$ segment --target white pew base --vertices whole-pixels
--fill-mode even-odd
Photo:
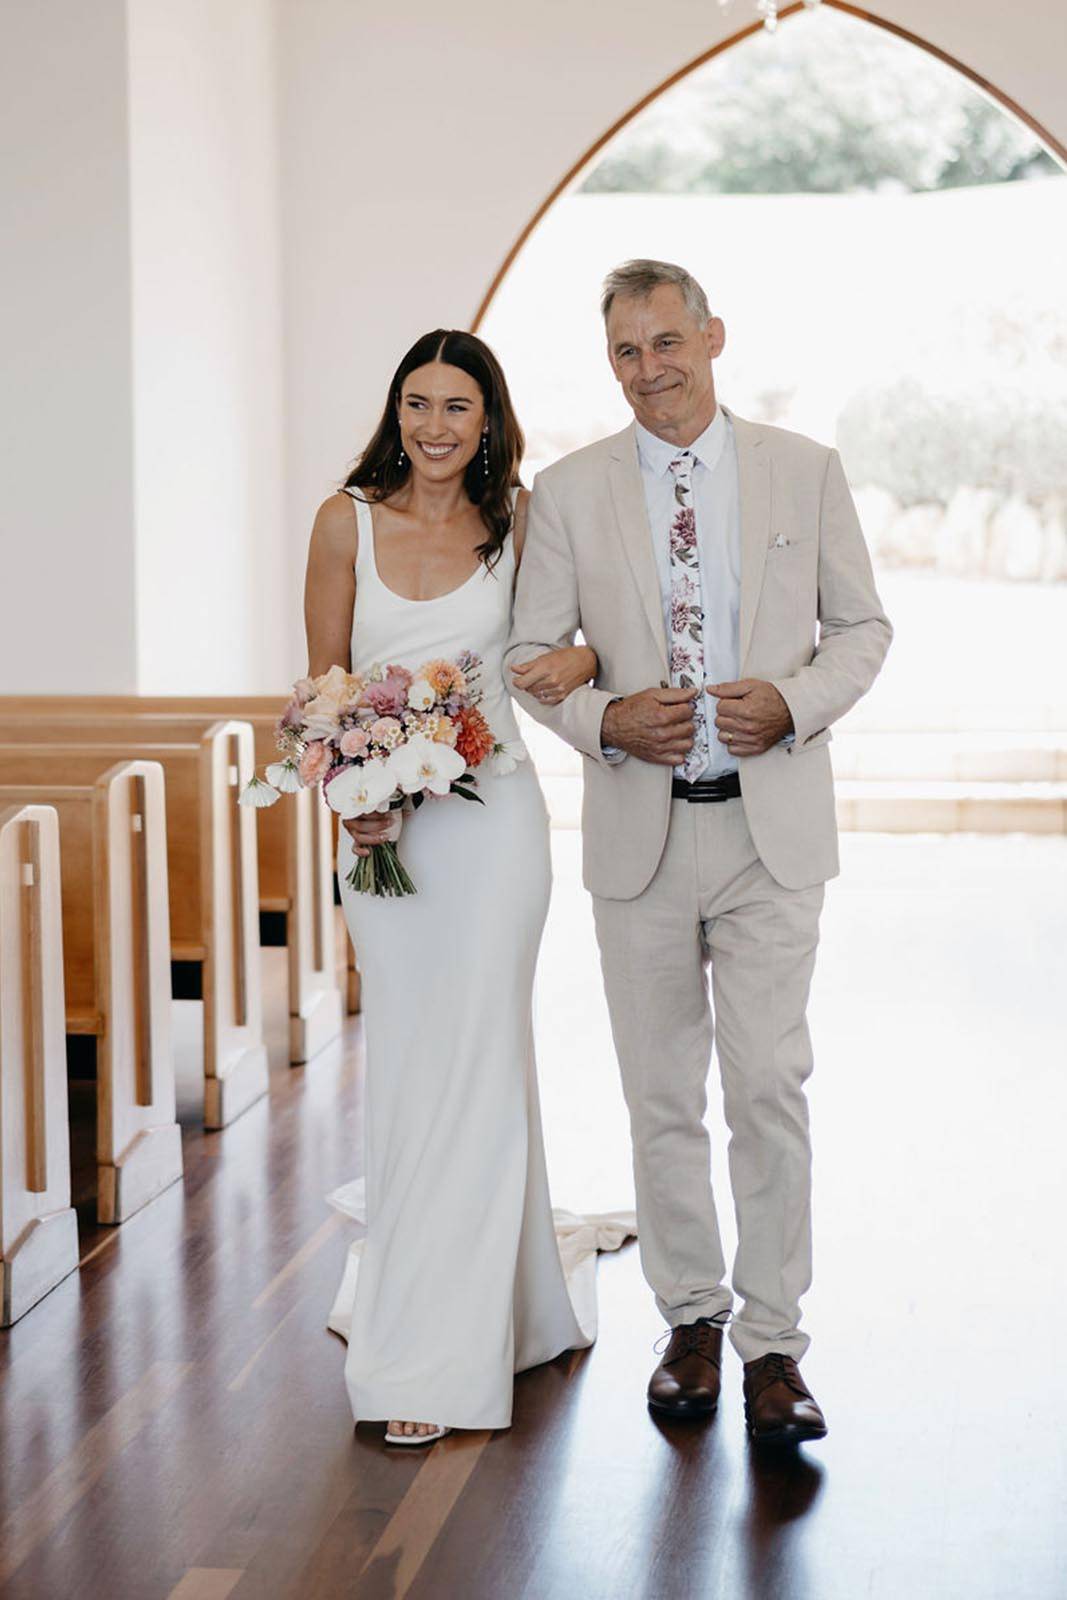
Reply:
[[[120,1224],[182,1177],[183,1167],[180,1126],[175,1122],[141,1130],[114,1164],[102,1163],[98,1166],[98,1191],[97,1210],[98,1222],[105,1224]]]
[[[258,1100],[267,1094],[269,1086],[268,1059],[266,1047],[261,1044],[255,1044],[236,1054],[227,1063],[223,1074],[204,1076],[204,1126],[209,1130],[217,1130],[227,1126]]]
[[[289,1057],[291,1066],[305,1064],[325,1046],[340,1035],[343,1022],[343,1008],[341,991],[336,988],[322,989],[310,997],[304,1015],[291,1014],[289,1020]]]
[[[0,1262],[0,1326],[7,1327],[17,1321],[65,1278],[77,1269],[79,1262],[77,1220],[74,1208],[67,1208],[33,1220],[12,1249],[10,1256]]]

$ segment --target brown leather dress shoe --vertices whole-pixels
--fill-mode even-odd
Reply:
[[[825,1437],[828,1430],[821,1410],[802,1379],[795,1359],[773,1351],[759,1359],[744,1364],[743,1392],[747,1429],[754,1442],[793,1443]]]
[[[679,1325],[672,1330],[669,1342],[660,1362],[652,1374],[648,1387],[648,1404],[655,1410],[682,1417],[707,1415],[715,1411],[719,1400],[722,1329],[705,1317],[692,1322]]]

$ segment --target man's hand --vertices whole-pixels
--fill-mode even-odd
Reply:
[[[402,811],[397,807],[385,813],[372,813],[368,815],[343,821],[342,825],[349,833],[353,841],[354,854],[361,857],[369,856],[372,846],[390,841],[395,842],[400,836],[402,825]]]
[[[762,754],[794,730],[792,716],[782,695],[770,682],[756,679],[745,679],[737,682],[707,685],[706,693],[719,699],[715,723],[719,738],[731,755],[742,757]]]
[[[651,688],[618,700],[607,707],[602,724],[602,743],[619,748],[643,761],[672,767],[681,765],[692,747],[694,739],[693,702],[700,691],[695,688]]]

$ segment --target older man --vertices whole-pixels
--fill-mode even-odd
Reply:
[[[739,1299],[729,1335],[743,1362],[746,1426],[757,1441],[821,1438],[827,1425],[797,1366],[809,1342],[799,1327],[800,1301],[811,1277],[810,1148],[804,1084],[813,1065],[805,1016],[825,883],[838,869],[829,729],[871,686],[892,638],[837,452],[796,434],[742,420],[718,404],[712,370],[726,335],[697,281],[680,266],[640,259],[609,274],[601,297],[610,363],[635,419],[622,433],[569,455],[540,474],[534,486],[507,660],[520,704],[585,756],[584,854],[615,1044],[631,1121],[641,1260],[671,1336],[647,1389],[650,1406],[673,1415],[709,1415],[718,1405],[722,1331]],[[739,1242],[729,1286],[711,1185],[705,1112],[714,1018]],[[600,659],[598,682],[551,706],[551,685],[529,694],[538,653],[572,641],[579,628]]]

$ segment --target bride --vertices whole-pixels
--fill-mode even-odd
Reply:
[[[550,1208],[533,1055],[533,977],[551,888],[547,813],[535,774],[522,747],[502,672],[515,577],[522,554],[527,492],[518,486],[523,440],[500,366],[486,344],[467,332],[437,330],[417,340],[398,366],[378,428],[340,492],[322,503],[311,535],[305,599],[310,676],[337,664],[356,673],[389,662],[409,668],[471,650],[482,658],[480,708],[506,754],[479,784],[480,806],[447,796],[404,816],[396,811],[343,823],[338,862],[344,911],[361,970],[366,1044],[365,1182],[338,1190],[333,1203],[368,1222],[366,1236],[353,1245],[329,1325],[349,1339],[345,1373],[354,1420],[386,1421],[388,1443],[427,1444],[452,1428],[495,1429],[510,1425],[514,1373],[592,1342],[595,1319],[565,1276]],[[596,674],[597,658],[586,646],[544,653],[518,674],[520,687],[553,705]],[[344,882],[354,858],[392,837],[418,893],[387,900],[355,892]],[[629,1228],[596,1229],[594,1245],[615,1248]]]

